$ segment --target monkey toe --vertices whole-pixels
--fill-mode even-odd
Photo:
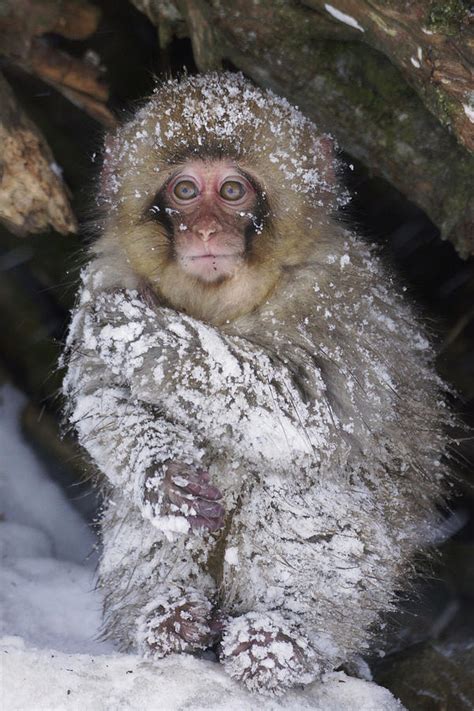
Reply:
[[[142,649],[145,656],[159,658],[175,653],[190,652],[205,649],[213,644],[215,633],[211,626],[212,605],[199,591],[191,591],[180,595],[172,592],[162,596],[154,602],[153,607],[149,609],[139,625],[139,645]]]
[[[297,684],[307,684],[319,676],[320,671],[315,654],[308,641],[301,633],[296,625],[284,619],[281,614],[276,612],[262,613],[252,612],[229,621],[222,642],[222,661],[227,672],[234,678],[242,682],[250,691],[270,695],[280,695],[289,688]]]

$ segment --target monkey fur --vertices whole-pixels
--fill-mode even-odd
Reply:
[[[338,183],[331,139],[283,99],[255,87],[240,75],[224,72],[164,82],[135,116],[106,141],[99,199],[103,217],[68,335],[64,388],[68,419],[95,463],[107,493],[102,522],[103,552],[100,567],[106,633],[125,649],[135,649],[153,660],[173,652],[196,652],[214,645],[227,672],[253,691],[277,695],[296,684],[307,683],[368,649],[411,571],[414,555],[431,543],[445,487],[448,410],[432,363],[433,351],[417,317],[370,248],[335,220],[334,211],[347,198]],[[260,181],[258,200],[248,228],[246,254],[234,277],[210,285],[183,273],[174,253],[169,213],[156,199],[171,173],[186,160],[210,161],[228,159]]]

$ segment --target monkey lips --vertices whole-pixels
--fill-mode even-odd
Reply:
[[[233,276],[243,261],[243,254],[216,254],[210,253],[206,254],[190,256],[186,254],[179,255],[179,262],[185,272],[205,282],[216,282]]]

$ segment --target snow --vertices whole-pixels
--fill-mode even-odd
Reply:
[[[188,655],[167,657],[154,666],[133,655],[108,655],[66,654],[62,652],[28,648],[16,637],[4,640],[3,671],[5,679],[3,699],[4,708],[10,711],[140,711],[144,709],[170,711],[189,708],[195,711],[254,711],[257,701],[260,711],[301,711],[402,711],[403,707],[384,689],[369,682],[350,678],[341,672],[328,675],[324,684],[304,692],[292,692],[282,701],[256,698],[242,690],[214,663],[196,659]]]
[[[18,418],[23,402],[21,396],[9,386],[1,390],[0,404],[1,410],[0,449],[1,454],[0,471],[0,491],[2,491],[2,513],[7,521],[15,521],[16,524],[33,528],[37,533],[37,541],[43,540],[55,557],[81,563],[90,552],[94,542],[92,534],[86,529],[80,516],[68,505],[59,489],[47,476],[29,447],[19,437]],[[33,497],[28,492],[35,492]]]
[[[465,113],[471,122],[474,123],[474,106],[471,104],[463,104],[463,108]]]
[[[351,16],[339,10],[328,4],[325,4],[326,11],[330,14],[336,19],[362,32],[365,32],[365,29]]]
[[[19,415],[25,399],[12,387],[4,387],[0,392],[0,435],[2,498],[0,528],[0,549],[2,557],[2,584],[0,589],[2,676],[2,708],[15,711],[111,711],[153,709],[172,711],[185,708],[231,711],[251,711],[257,704],[262,711],[292,710],[333,711],[399,711],[403,708],[388,691],[370,682],[350,678],[341,672],[326,674],[322,683],[288,693],[282,700],[255,698],[227,676],[219,664],[187,655],[174,655],[154,663],[131,654],[119,654],[110,644],[98,640],[101,622],[101,597],[95,586],[94,536],[49,476],[20,434]],[[233,560],[236,552],[229,550]]]

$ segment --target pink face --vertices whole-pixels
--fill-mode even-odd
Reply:
[[[165,195],[166,211],[173,224],[175,252],[179,264],[187,273],[206,282],[215,282],[232,276],[243,262],[246,247],[245,230],[255,217],[254,213],[257,200],[256,191],[244,175],[232,163],[221,161],[198,161],[188,163],[174,175],[167,186]]]

